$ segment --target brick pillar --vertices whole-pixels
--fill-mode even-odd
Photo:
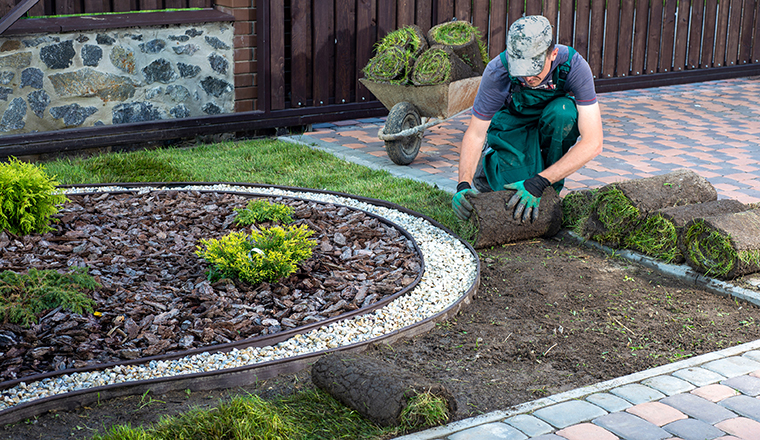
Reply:
[[[216,9],[231,15],[235,17],[234,30],[234,70],[235,92],[235,112],[258,110],[257,99],[257,59],[256,46],[257,42],[256,33],[256,6],[257,0],[215,0]]]

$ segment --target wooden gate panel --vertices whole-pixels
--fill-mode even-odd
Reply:
[[[506,26],[507,16],[507,7],[506,2],[500,1],[491,2],[491,16],[489,34],[489,54],[490,58],[494,58],[506,49],[506,34],[507,30]]]
[[[455,0],[455,5],[454,14],[452,18],[463,21],[471,22],[472,18],[472,5],[471,0]]]
[[[617,45],[619,35],[620,5],[620,0],[609,0],[607,3],[607,9],[605,25],[606,30],[603,55],[604,59],[602,69],[602,78],[608,78],[616,75],[615,66],[616,61]]]
[[[356,71],[359,77],[364,76],[361,72],[364,67],[372,56],[373,45],[377,39],[376,12],[376,0],[358,0],[356,7]],[[370,101],[373,96],[366,87],[357,81],[355,86],[356,88],[356,102]]]
[[[298,107],[307,106],[312,96],[312,58],[313,54],[312,47],[311,4],[311,0],[291,0],[291,107]]]
[[[636,0],[635,7],[635,17],[633,43],[631,60],[630,75],[641,75],[646,73],[647,38],[647,32],[649,13],[649,2],[646,0]]]
[[[741,22],[742,8],[743,4],[742,0],[730,0],[729,23],[726,47],[726,57],[725,66],[733,66],[738,64],[738,52],[741,35]]]
[[[574,48],[588,61],[589,41],[589,30],[590,8],[590,0],[579,0],[577,4],[577,9],[576,22],[574,27],[575,29],[575,37]]]
[[[432,26],[433,16],[433,10],[432,0],[418,0],[416,3],[416,15],[417,19],[416,22],[422,31],[426,34]]]
[[[689,39],[689,44],[685,69],[697,69],[700,65],[701,47],[703,35],[703,22],[705,6],[704,0],[691,0],[691,25]]]
[[[680,0],[679,5],[677,9],[675,43],[673,59],[673,71],[683,71],[686,67],[686,60],[688,45],[688,32],[690,24],[689,20],[690,14],[690,6],[689,1]]]
[[[409,25],[415,24],[415,0],[398,0],[397,7],[398,14],[397,18],[396,29]]]
[[[618,76],[629,76],[631,69],[631,56],[632,44],[634,36],[635,0],[622,0],[620,18],[619,33],[617,49],[616,71]]]
[[[738,64],[742,65],[752,62],[751,57],[751,53],[753,38],[753,28],[755,16],[755,0],[745,0],[744,3],[743,14],[741,28],[741,41],[738,58]]]
[[[728,1],[725,0],[718,3],[718,8],[717,25],[715,43],[713,65],[715,67],[724,66],[726,61],[726,43],[730,5]]]
[[[313,106],[319,106],[330,104],[330,98],[334,96],[335,54],[334,18],[335,14],[334,4],[331,0],[321,2],[313,8],[313,36],[314,50],[312,62],[314,87],[313,92]]]
[[[649,74],[659,72],[660,50],[662,37],[663,6],[661,1],[652,1],[650,8],[650,23],[648,35],[647,54],[646,69]]]
[[[491,11],[489,10],[490,2],[489,0],[473,0],[472,21],[473,25],[479,30],[485,43],[488,44],[489,40],[489,15]]]
[[[557,41],[561,44],[572,46],[573,44],[574,13],[574,1],[564,1],[560,4],[559,25],[556,29],[558,29],[558,37]],[[556,6],[551,8],[547,8],[545,15],[552,24],[556,26],[557,18]],[[556,2],[550,2],[552,3],[556,5]]]
[[[284,35],[285,31],[284,26],[285,17],[284,4],[284,0],[272,0],[270,3],[270,67],[270,100],[271,109],[283,109],[285,106],[285,56]]]
[[[595,78],[602,78],[603,47],[604,43],[604,33],[605,13],[604,9],[605,3],[603,0],[592,0],[591,7],[590,33],[589,44],[589,55],[587,59]]]
[[[353,0],[336,0],[335,4],[336,20],[335,39],[336,41],[335,50],[338,55],[335,59],[335,103],[342,103],[351,102],[351,95],[356,85],[357,72],[354,61],[356,58],[356,37],[355,39],[356,25],[356,2]]]

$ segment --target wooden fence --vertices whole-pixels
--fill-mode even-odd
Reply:
[[[28,16],[46,16],[89,13],[142,11],[151,10],[193,8],[209,8],[213,6],[213,0],[41,0],[29,11]],[[0,16],[4,15],[22,0],[0,0]]]
[[[554,25],[559,43],[573,46],[587,59],[597,80],[620,79],[626,77],[712,69],[758,63],[760,56],[760,2],[753,0],[666,0],[652,1],[632,0],[604,1],[600,0],[570,1],[413,0],[384,1],[380,0],[269,0],[269,18],[262,31],[269,31],[268,59],[259,59],[269,66],[262,71],[270,75],[269,110],[359,102],[371,99],[371,94],[356,80],[372,54],[373,44],[388,32],[407,24],[416,24],[426,31],[433,25],[455,18],[469,21],[479,28],[488,40],[489,52],[492,58],[505,49],[505,34],[510,24],[522,15],[544,14]]]

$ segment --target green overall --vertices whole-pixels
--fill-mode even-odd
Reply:
[[[483,156],[483,169],[490,187],[495,190],[501,190],[505,184],[529,179],[556,162],[576,143],[579,133],[577,122],[578,115],[574,98],[567,95],[564,89],[565,81],[575,49],[569,48],[569,58],[554,71],[553,82],[556,86],[554,90],[534,89],[523,86],[518,78],[510,76],[512,93],[510,102],[505,104],[492,118],[487,134],[487,144],[492,149]],[[557,193],[563,188],[564,179],[553,185]],[[500,57],[503,65],[508,70],[506,56],[503,52]]]

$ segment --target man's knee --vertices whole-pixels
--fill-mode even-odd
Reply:
[[[546,130],[553,131],[559,131],[560,136],[564,138],[569,136],[577,127],[578,113],[576,105],[573,99],[566,97],[561,97],[555,99],[548,104],[542,113],[541,119],[542,131]]]

